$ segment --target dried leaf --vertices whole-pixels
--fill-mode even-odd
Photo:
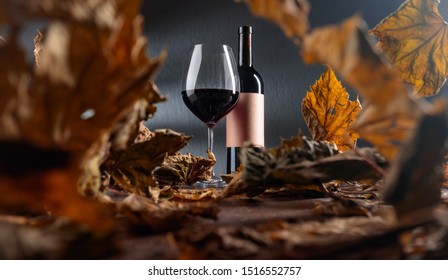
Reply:
[[[311,91],[308,92],[302,102],[302,113],[305,121],[311,133],[314,140],[325,140],[329,142],[335,143],[340,151],[346,151],[352,149],[355,145],[358,136],[356,132],[352,131],[351,128],[361,108],[360,104],[358,100],[354,101],[349,101],[349,95],[337,79],[332,69],[329,67],[322,75],[318,81],[311,87]]]
[[[209,218],[216,218],[218,210],[215,203],[198,203],[190,204],[166,201],[164,201],[157,203],[150,199],[139,195],[131,194],[122,201],[118,203],[118,211],[129,218],[135,223],[145,225],[158,230],[174,229],[180,227],[186,219],[188,215],[194,215]]]
[[[118,248],[116,240],[112,238],[114,235],[105,235],[99,236],[94,234],[83,226],[69,222],[60,218],[54,219],[50,222],[39,226],[28,224],[21,224],[10,222],[0,221],[0,226],[2,230],[0,232],[0,259],[19,260],[34,259],[45,259],[49,260],[62,259],[100,259],[105,258],[117,252]]]
[[[309,10],[310,10],[309,3],[305,0],[236,0],[239,2],[244,1],[251,9],[252,13],[257,16],[265,18],[272,21],[282,28],[287,37],[297,37],[301,38],[305,35],[309,28],[308,18]]]
[[[333,181],[322,185],[326,195],[333,199],[330,201],[320,201],[316,203],[315,212],[322,215],[353,216],[360,215],[373,216],[375,212],[379,207],[382,202],[379,198],[380,198],[378,185],[366,184],[361,184],[355,181],[343,182]]]
[[[246,147],[243,151],[241,156],[245,166],[243,178],[245,185],[245,192],[258,194],[265,190],[268,186],[281,186],[284,184],[307,185],[335,180],[356,180],[381,177],[377,170],[365,159],[367,158],[379,165],[383,167],[386,163],[384,158],[368,148],[356,152],[352,151],[314,160],[308,160],[290,161],[294,157],[295,151],[291,151],[290,155],[286,154],[280,158],[275,158],[265,152],[259,152],[253,149]]]
[[[385,218],[378,216],[373,217],[361,217],[335,218],[327,220],[323,222],[315,221],[311,221],[291,226],[287,229],[277,231],[272,234],[272,238],[286,242],[290,246],[303,246],[307,247],[312,246],[327,246],[336,243],[340,243],[357,240],[370,236],[379,235],[391,230],[393,223]]]
[[[41,46],[43,38],[43,34],[38,30],[36,35],[34,39],[34,53],[35,63],[36,67],[40,66],[38,64],[40,59],[40,55],[42,50],[42,46]]]
[[[210,188],[206,189],[179,189],[174,191],[173,194],[172,198],[179,200],[188,201],[202,201],[211,199],[214,200],[218,198],[221,192],[220,189],[213,188]]]
[[[45,170],[37,169],[29,177],[25,172],[27,168],[33,170],[37,161],[45,162],[45,157],[23,162],[24,169],[23,178],[8,172],[1,175],[2,184],[10,195],[4,198],[3,210],[15,211],[22,207],[32,212],[52,211],[56,214],[81,222],[101,226],[104,216],[97,204],[78,195],[78,187],[86,194],[97,196],[100,183],[99,168],[110,146],[109,139],[114,133],[127,141],[137,129],[141,119],[146,119],[145,111],[154,112],[151,102],[162,101],[150,79],[163,61],[164,56],[154,59],[147,56],[146,40],[141,29],[140,0],[120,1],[116,0],[100,1],[73,0],[65,1],[46,0],[42,1],[1,0],[0,27],[10,30],[5,39],[7,43],[0,43],[0,58],[2,65],[0,72],[0,85],[2,92],[0,99],[0,140],[30,145],[39,150],[48,151],[55,150],[67,154],[71,160],[68,166],[63,165]],[[35,62],[37,66],[27,63],[23,49],[19,43],[21,28],[35,18],[47,24],[43,37],[36,37]],[[133,115],[132,124],[126,120],[126,126],[132,125],[137,128],[127,130],[118,123],[129,115]],[[27,149],[18,149],[16,154],[19,159],[27,156]],[[14,185],[14,191],[9,190]]]
[[[399,216],[404,216],[415,212],[428,210],[432,212],[433,208],[441,201],[441,189],[444,177],[443,168],[444,157],[447,153],[448,127],[446,104],[439,102],[422,118],[411,139],[407,142],[396,161],[392,165],[385,179],[383,197],[384,201],[393,205],[396,209]]]
[[[394,159],[403,144],[410,136],[422,113],[421,107],[410,97],[408,88],[401,83],[398,73],[391,69],[374,50],[367,38],[365,24],[359,16],[355,16],[346,20],[339,25],[321,27],[314,30],[304,39],[303,56],[306,62],[310,63],[315,62],[327,64],[334,69],[354,88],[360,92],[364,102],[363,109],[356,120],[354,128],[362,137],[370,142],[385,156],[389,159]]]
[[[334,155],[340,152],[336,148],[333,144],[323,141],[316,141],[312,140],[305,136],[300,133],[297,137],[292,137],[289,139],[281,139],[280,146],[268,149],[268,151],[272,156],[277,157],[286,157],[291,158],[289,161],[299,162],[305,160],[313,160]]]
[[[444,83],[448,74],[448,25],[441,15],[438,10],[438,5],[440,1],[432,0],[407,0],[392,14],[379,23],[371,32],[379,38],[378,47],[385,52],[395,67],[399,69],[401,73],[401,79],[405,82],[413,85],[417,95],[422,96],[429,96],[437,94]]]
[[[151,174],[155,167],[162,165],[167,154],[173,154],[185,146],[191,137],[171,130],[156,130],[153,137],[149,140],[145,142],[136,143],[128,147],[126,150],[114,152],[103,165],[103,170],[111,176],[119,186],[129,192],[144,195],[149,195],[148,187],[155,187],[156,183],[153,179]]]
[[[184,155],[177,152],[176,154],[166,157],[163,163],[153,171],[153,179],[160,185],[168,185],[180,187],[180,186],[185,185],[190,186],[196,182],[211,179],[212,175],[212,168],[216,161],[213,157],[208,159],[202,157],[189,154]]]
[[[11,214],[40,214],[50,212],[55,215],[69,218],[73,221],[86,224],[92,229],[99,233],[104,233],[113,229],[114,223],[112,212],[107,206],[95,201],[88,200],[80,195],[77,190],[76,181],[79,175],[77,168],[72,166],[70,156],[65,152],[56,149],[52,150],[44,150],[26,143],[8,142],[0,141],[0,192],[4,195],[0,195],[0,212]]]
[[[355,180],[371,178],[381,178],[382,174],[375,167],[387,165],[387,161],[374,150],[367,148],[340,153],[326,141],[313,141],[304,136],[288,140],[283,140],[279,147],[268,150],[246,146],[242,148],[241,158],[244,168],[240,175],[235,176],[223,192],[221,198],[239,194],[246,194],[251,197],[262,193],[272,187],[280,188],[286,184],[301,185],[309,185],[336,180]]]
[[[2,13],[0,13],[0,24],[9,23],[22,24],[31,19],[41,19],[62,20],[68,22],[75,22],[93,24],[102,28],[111,28],[115,23],[113,20],[115,13],[119,9],[118,5],[119,1],[77,0],[58,1],[50,0],[31,1],[25,0],[0,0],[0,4],[2,7]],[[134,5],[139,1],[133,1]],[[16,11],[16,13],[12,13],[9,11]]]
[[[448,166],[447,157],[445,157],[445,161],[443,166],[444,168],[444,187],[447,191],[448,189]]]

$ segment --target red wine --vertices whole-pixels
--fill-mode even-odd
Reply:
[[[260,147],[264,147],[264,97],[263,80],[260,75],[253,66],[252,49],[252,43],[251,39],[252,33],[252,27],[248,26],[239,27],[239,42],[238,71],[240,79],[240,99],[234,110],[227,115],[226,120],[226,134],[227,156],[227,174],[236,170],[240,164],[239,159],[239,151],[244,142],[249,142],[254,145]]]
[[[186,105],[199,119],[210,127],[214,127],[217,122],[233,109],[238,101],[239,93],[238,91],[223,89],[212,89],[206,88],[204,89],[184,90],[182,93],[183,100]]]

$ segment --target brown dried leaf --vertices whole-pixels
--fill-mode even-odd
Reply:
[[[422,109],[410,98],[408,89],[401,82],[398,74],[385,63],[375,52],[367,38],[365,24],[360,17],[355,16],[344,21],[341,25],[328,26],[315,29],[312,33],[305,37],[303,48],[303,56],[306,62],[310,63],[315,62],[328,64],[334,69],[354,88],[359,91],[364,101],[363,109],[353,127],[362,137],[370,142],[385,156],[389,159],[395,158],[404,141],[408,139],[422,113]]]
[[[149,141],[136,143],[128,147],[126,150],[114,152],[104,164],[103,169],[106,173],[110,174],[119,186],[129,192],[144,195],[149,195],[148,187],[152,186],[155,187],[156,183],[153,179],[151,174],[155,167],[162,165],[167,155],[175,153],[186,145],[188,141],[192,137],[166,129],[168,130],[156,130],[154,136]]]
[[[56,171],[70,178],[71,183],[59,182],[58,189],[48,188],[46,171],[34,174],[33,192],[28,191],[30,178],[17,178],[8,173],[2,175],[7,187],[14,186],[18,189],[10,193],[8,206],[12,209],[33,205],[32,211],[50,211],[78,221],[86,221],[90,224],[100,224],[103,217],[95,206],[89,206],[89,202],[77,194],[78,180],[85,194],[97,195],[100,181],[99,167],[109,147],[108,139],[114,133],[127,141],[142,119],[146,119],[145,110],[153,113],[154,109],[150,103],[162,100],[150,79],[163,61],[163,56],[153,59],[147,56],[146,41],[141,30],[142,18],[139,14],[140,0],[124,1],[113,0],[105,1],[76,0],[64,1],[46,0],[42,1],[1,0],[0,24],[10,30],[5,43],[0,43],[0,59],[2,63],[0,70],[0,85],[2,92],[0,99],[0,139],[12,142],[30,144],[37,149],[66,152],[72,160],[70,167],[62,166]],[[44,36],[36,39],[36,68],[26,62],[24,53],[18,40],[22,25],[31,19],[43,19],[47,25]],[[133,115],[134,129],[117,129],[117,124],[128,115]],[[17,157],[26,156],[27,149],[17,150]],[[32,167],[31,161],[24,161],[22,165]],[[86,170],[82,174],[71,169]],[[132,125],[127,120],[126,126]]]
[[[41,46],[43,38],[43,34],[38,30],[36,35],[34,39],[34,53],[35,63],[36,67],[40,66],[38,65],[40,57],[40,54],[42,50],[42,46]]]
[[[275,158],[265,152],[259,152],[253,149],[245,147],[241,155],[242,159],[245,164],[243,179],[245,183],[246,192],[258,190],[264,190],[269,186],[281,186],[285,184],[306,185],[335,180],[357,180],[371,178],[381,178],[381,174],[365,159],[372,161],[381,166],[386,164],[385,159],[369,148],[365,148],[356,152],[351,151],[313,160],[306,159],[292,160],[296,158],[297,152],[293,150],[289,153],[281,157]]]
[[[48,212],[71,219],[73,221],[86,224],[96,231],[103,233],[112,230],[114,224],[112,213],[108,207],[96,201],[87,200],[77,192],[76,181],[79,175],[76,166],[72,167],[69,153],[55,149],[51,150],[44,150],[26,143],[0,141],[0,193],[0,212],[11,214],[42,214]]]
[[[314,160],[319,158],[326,157],[339,153],[336,146],[325,141],[315,141],[299,133],[298,137],[292,137],[289,139],[281,139],[281,143],[278,147],[270,148],[268,150],[269,154],[277,158],[282,157],[293,157],[289,160],[297,162],[308,159],[309,160]]]
[[[392,229],[393,222],[379,216],[373,217],[361,217],[333,218],[322,222],[316,221],[311,221],[299,224],[292,225],[287,229],[278,231],[271,233],[271,236],[278,241],[286,242],[290,246],[302,246],[306,247],[313,246],[318,246],[320,247],[338,243],[351,242],[370,236],[383,234]]]
[[[25,0],[0,0],[0,5],[2,8],[0,15],[0,24],[9,23],[22,24],[31,19],[44,19],[59,20],[69,22],[76,22],[86,24],[91,24],[103,28],[111,28],[115,23],[113,20],[116,15],[115,12],[120,10],[118,5],[122,1],[111,0],[107,1],[89,0],[68,0],[64,1],[46,0],[33,1]],[[132,0],[133,5],[140,2]],[[16,11],[14,14],[9,11]]]
[[[272,21],[282,28],[287,37],[297,37],[301,38],[305,35],[309,28],[308,18],[309,10],[310,10],[309,3],[305,0],[236,0],[239,2],[244,1],[251,9],[252,13],[257,16],[265,18]]]
[[[81,225],[72,223],[64,219],[54,219],[46,224],[37,226],[29,224],[21,224],[10,222],[0,221],[0,249],[0,259],[5,260],[11,260],[42,259],[46,260],[65,259],[99,259],[106,258],[119,250],[115,239],[111,238],[114,235],[96,235]]]
[[[173,192],[173,194],[172,198],[180,200],[189,201],[197,201],[210,200],[210,199],[214,200],[218,198],[221,192],[220,189],[213,188],[209,188],[207,189],[178,189]]]
[[[380,22],[376,27],[370,32],[379,38],[378,47],[385,52],[395,67],[399,69],[401,73],[401,79],[405,82],[413,85],[416,94],[420,96],[429,96],[437,94],[444,83],[448,74],[448,25],[441,15],[438,10],[438,5],[440,1],[430,0],[408,0],[395,11],[395,12]]]
[[[168,185],[180,187],[180,186],[185,185],[189,186],[198,181],[209,180],[212,176],[212,168],[216,162],[215,157],[207,159],[202,157],[189,154],[184,155],[179,153],[173,155],[167,156],[161,166],[157,167],[153,172],[153,179],[160,185]]]
[[[447,157],[445,157],[445,161],[443,166],[444,168],[444,188],[448,190],[448,166]]]
[[[215,203],[200,203],[188,204],[168,201],[164,201],[157,203],[150,199],[139,195],[131,194],[121,202],[118,203],[118,212],[130,218],[135,224],[142,224],[158,230],[174,229],[180,227],[184,221],[185,222],[188,215],[202,216],[208,218],[216,218],[218,210]]]
[[[325,140],[329,142],[335,143],[340,151],[346,151],[351,149],[355,146],[358,135],[351,128],[361,109],[360,104],[358,100],[354,101],[349,101],[349,95],[337,79],[331,67],[329,67],[322,75],[318,81],[311,87],[311,91],[308,92],[302,102],[302,113],[307,126],[311,133],[314,140]]]
[[[396,160],[392,165],[385,179],[383,197],[384,201],[393,205],[396,209],[398,216],[404,216],[415,212],[428,210],[432,213],[433,208],[441,201],[441,189],[444,177],[443,168],[444,157],[447,153],[448,127],[446,103],[439,102],[427,113],[423,117],[411,138],[406,144]]]
[[[283,140],[279,147],[268,150],[246,146],[242,148],[241,158],[244,168],[242,172],[234,177],[222,194],[222,198],[240,194],[246,194],[251,197],[262,193],[271,187],[280,188],[286,184],[299,185],[308,185],[335,180],[355,180],[371,178],[377,179],[383,175],[376,167],[386,165],[387,161],[373,149],[366,148],[340,153],[326,141],[313,141],[304,136],[288,140]]]

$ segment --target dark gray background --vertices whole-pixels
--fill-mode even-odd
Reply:
[[[168,101],[158,105],[158,112],[147,124],[150,129],[163,128],[170,128],[193,136],[187,147],[181,151],[205,156],[207,131],[206,126],[187,109],[181,98],[181,79],[187,60],[188,49],[196,43],[213,42],[220,42],[230,45],[236,55],[237,47],[237,28],[241,25],[250,25],[254,28],[253,39],[254,65],[264,79],[265,89],[265,122],[266,146],[270,147],[278,145],[281,137],[286,138],[297,135],[299,129],[308,134],[301,113],[301,101],[309,88],[320,76],[325,68],[319,65],[304,65],[299,54],[299,49],[288,40],[277,26],[272,23],[252,16],[246,5],[229,0],[146,0],[142,8],[142,13],[145,17],[145,32],[149,39],[149,52],[153,57],[163,49],[168,49],[168,59],[156,78],[156,82],[162,93],[168,97]],[[313,0],[311,4],[310,24],[314,27],[338,22],[356,13],[360,13],[371,29],[385,17],[396,10],[404,0],[341,0],[335,1]],[[225,172],[225,121],[221,120],[215,128],[215,152],[218,162],[216,168],[217,173]],[[440,10],[445,19],[448,17],[447,1],[441,1]],[[348,90],[353,100],[358,94],[352,90]]]

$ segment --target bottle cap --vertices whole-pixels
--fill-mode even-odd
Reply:
[[[250,26],[240,26],[239,28],[239,32],[240,34],[243,33],[247,32],[251,34],[252,32],[252,27]]]

